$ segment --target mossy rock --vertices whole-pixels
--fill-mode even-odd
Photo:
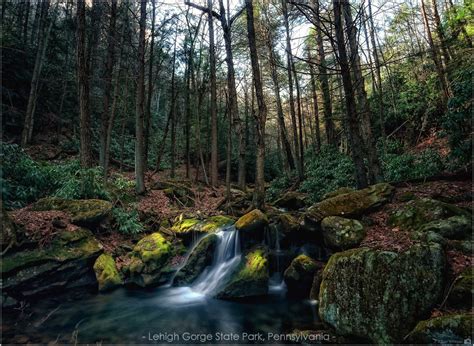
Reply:
[[[342,187],[327,193],[322,196],[321,200],[323,200],[335,197],[339,195],[340,195],[353,192],[355,191],[355,189],[350,187]]]
[[[129,276],[131,282],[143,287],[155,285],[159,282],[162,269],[164,268],[168,261],[174,254],[174,250],[171,243],[166,240],[163,235],[157,232],[144,237],[136,244],[132,252],[128,254],[128,258],[127,265],[123,267],[123,271],[126,276]]]
[[[356,220],[343,218],[338,216],[330,216],[323,219],[321,225],[323,232],[324,241],[326,246],[334,250],[346,250],[352,248],[357,247],[364,238],[366,234],[364,227],[360,222]]]
[[[456,278],[453,286],[450,292],[448,297],[448,301],[449,305],[456,308],[471,309],[474,296],[474,267],[469,266]]]
[[[39,248],[27,249],[9,254],[3,257],[1,266],[3,283],[3,289],[12,296],[21,299],[44,294],[59,289],[65,290],[69,287],[83,284],[93,286],[96,282],[92,268],[95,259],[103,252],[101,245],[87,229],[80,228],[73,231],[64,231],[60,233],[46,246]]]
[[[11,220],[7,212],[3,209],[3,205],[0,200],[1,208],[1,217],[0,224],[1,230],[0,249],[4,250],[13,246],[17,244],[17,232],[16,228],[14,224]]]
[[[425,232],[432,232],[436,233],[445,238],[450,239],[459,240],[466,239],[470,238],[471,234],[472,224],[470,219],[464,215],[460,215],[458,216],[453,216],[446,219],[433,221],[423,225],[420,227],[420,231]]]
[[[77,200],[72,200],[53,197],[47,197],[39,200],[32,206],[32,210],[39,211],[57,210],[69,213],[71,216],[71,222],[81,226],[95,226],[108,216],[109,216],[112,209],[112,204],[107,201],[97,199]]]
[[[367,248],[358,248],[336,253],[331,256],[324,270],[319,295],[319,314],[322,320],[335,328],[339,335],[359,337],[377,343],[398,343],[413,328],[419,319],[429,313],[442,297],[444,285],[445,257],[442,248],[439,244],[416,244],[404,252],[400,253]]]
[[[463,313],[465,314],[450,314],[433,318],[419,322],[411,333],[407,337],[408,342],[416,344],[465,344],[467,340],[473,340],[473,314]],[[467,343],[472,344],[472,342]]]
[[[234,219],[226,216],[218,215],[216,216],[212,216],[202,221],[197,219],[183,219],[177,222],[172,226],[171,230],[179,236],[181,234],[185,234],[193,232],[206,233],[213,233],[226,226],[230,225],[234,223]]]
[[[107,254],[101,254],[96,260],[93,267],[97,279],[99,292],[107,291],[122,285],[123,281],[118,271],[113,257]]]
[[[305,223],[309,224],[307,228],[311,230],[311,225],[320,223],[326,216],[337,216],[352,217],[359,216],[366,212],[382,205],[390,200],[394,192],[394,187],[386,183],[380,183],[364,189],[336,195],[336,196],[326,199],[310,207],[304,215]]]
[[[179,270],[174,279],[173,285],[178,286],[188,285],[195,281],[198,277],[206,268],[212,264],[214,252],[219,239],[219,237],[215,234],[211,234],[201,239],[189,255],[184,266]]]
[[[255,209],[250,212],[246,214],[239,218],[235,224],[236,229],[245,232],[253,232],[264,229],[264,227],[268,225],[268,218],[263,212],[258,209]]]
[[[197,224],[201,221],[197,219],[193,219],[189,218],[190,219],[183,219],[179,220],[175,223],[173,225],[171,228],[172,231],[178,234],[187,233],[194,231]]]
[[[297,218],[292,215],[288,213],[283,213],[285,214],[280,214],[278,217],[278,223],[280,224],[282,232],[285,234],[292,233],[299,230],[300,226]]]
[[[398,227],[403,230],[417,230],[422,226],[429,223],[449,218],[453,216],[463,216],[470,219],[471,215],[468,211],[453,205],[439,201],[427,198],[413,200],[408,202],[399,209],[391,214],[388,220],[389,226]],[[431,225],[435,228],[435,224]]]
[[[269,268],[268,257],[268,252],[266,248],[261,247],[257,247],[248,251],[243,258],[238,268],[232,275],[229,281],[219,293],[217,293],[216,297],[222,299],[233,299],[265,295],[268,293]]]
[[[284,194],[273,203],[275,206],[289,210],[297,210],[305,207],[306,205],[307,195],[302,193],[293,191],[289,191]]]
[[[313,277],[309,298],[312,300],[319,300],[320,285],[321,285],[323,274],[324,269],[325,265],[323,263],[321,267],[315,273]]]
[[[295,295],[308,298],[313,281],[314,274],[322,267],[322,264],[314,260],[310,257],[302,254],[292,260],[291,264],[284,272],[284,280],[287,286],[289,294]]]

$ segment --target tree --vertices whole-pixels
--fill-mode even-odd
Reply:
[[[90,102],[90,95],[89,86],[90,80],[88,58],[86,51],[86,29],[85,25],[86,21],[85,14],[85,0],[77,0],[77,31],[76,35],[77,39],[77,71],[79,94],[78,92],[80,115],[80,159],[82,167],[91,167],[93,164],[92,154],[91,135]]]
[[[144,118],[145,86],[145,42],[146,20],[146,0],[140,0],[139,38],[138,39],[138,67],[137,82],[136,105],[135,133],[136,137],[135,148],[135,170],[136,190],[137,194],[143,194],[145,191],[145,157]]]
[[[337,49],[339,54],[338,58],[345,97],[345,104],[347,116],[347,127],[351,153],[355,167],[355,177],[358,188],[364,188],[368,185],[362,149],[363,145],[359,130],[357,111],[355,99],[354,88],[349,64],[349,60],[346,49],[342,17],[342,13],[344,0],[333,0],[334,25]]]
[[[258,107],[258,112],[255,116],[257,146],[256,161],[256,171],[254,195],[253,205],[257,208],[263,208],[265,197],[265,179],[264,172],[265,150],[265,126],[267,114],[267,110],[264,98],[261,76],[260,71],[255,32],[253,6],[252,0],[245,0],[247,17],[248,42],[250,54],[253,81]]]

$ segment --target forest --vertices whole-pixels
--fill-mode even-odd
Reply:
[[[179,344],[260,343],[275,344],[358,343],[471,344],[473,333],[472,140],[474,2],[467,0],[1,0],[1,136],[0,140],[2,343],[101,344]]]

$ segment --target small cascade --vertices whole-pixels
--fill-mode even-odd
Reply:
[[[286,285],[283,279],[283,275],[281,265],[281,257],[283,253],[280,246],[280,231],[277,226],[271,225],[269,228],[265,238],[266,244],[269,247],[273,254],[274,262],[274,269],[275,271],[270,278],[269,283],[269,292],[275,294],[280,294],[286,292]]]
[[[203,272],[193,284],[192,289],[197,292],[207,295],[212,295],[224,284],[239,264],[241,259],[241,254],[239,232],[232,226],[216,233],[219,238],[213,264]]]

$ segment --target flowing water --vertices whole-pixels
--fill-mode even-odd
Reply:
[[[95,295],[77,300],[67,301],[59,297],[51,297],[40,302],[31,309],[32,315],[22,322],[18,323],[16,328],[4,334],[4,341],[9,341],[15,335],[22,336],[31,342],[46,343],[50,342],[65,343],[222,343],[248,343],[254,341],[270,343],[275,341],[267,339],[268,333],[281,334],[289,333],[296,328],[300,329],[309,328],[314,324],[314,308],[309,301],[289,299],[284,296],[285,287],[279,272],[273,274],[268,295],[243,301],[225,301],[212,298],[212,294],[216,292],[239,264],[241,257],[239,234],[234,227],[216,233],[219,237],[213,264],[197,278],[191,287],[175,287],[169,286],[151,289],[128,289],[122,288],[109,293]],[[252,333],[262,333],[263,340],[244,339],[245,335],[255,335]]]

